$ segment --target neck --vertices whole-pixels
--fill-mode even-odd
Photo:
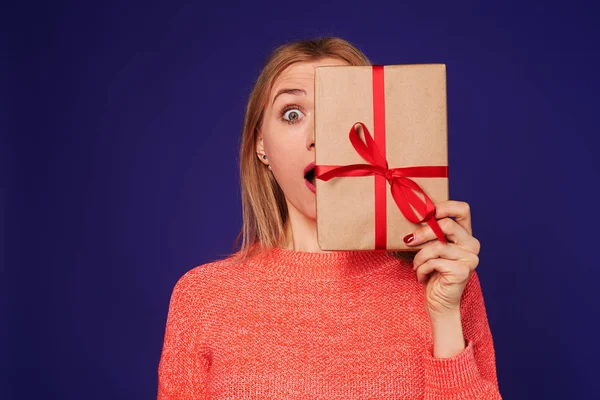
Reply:
[[[293,205],[286,201],[288,208],[288,220],[286,226],[286,249],[305,252],[326,253],[319,248],[317,238],[316,219],[309,218],[296,209]]]

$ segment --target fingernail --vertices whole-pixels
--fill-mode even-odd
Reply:
[[[408,235],[403,238],[404,242],[407,243],[407,244],[412,242],[414,238],[414,234],[412,233]]]

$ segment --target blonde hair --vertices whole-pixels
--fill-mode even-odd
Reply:
[[[275,48],[267,58],[250,94],[246,109],[240,145],[239,164],[242,204],[242,228],[235,241],[234,248],[240,247],[236,255],[245,258],[273,247],[281,247],[286,239],[286,225],[288,218],[288,210],[283,192],[273,176],[256,155],[256,145],[269,95],[275,81],[282,72],[293,63],[315,61],[326,58],[335,58],[357,66],[372,65],[366,55],[348,41],[335,37],[324,37],[311,40],[300,40],[286,43]]]

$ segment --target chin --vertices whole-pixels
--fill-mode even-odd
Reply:
[[[308,214],[304,214],[304,216],[308,219],[313,221],[316,222],[316,213],[310,213]]]
[[[303,202],[301,208],[297,210],[305,217],[305,218],[316,221],[316,200],[313,194],[312,198],[307,200]]]
[[[302,213],[307,219],[314,220],[316,223],[316,206],[314,203],[312,207],[307,207],[307,209],[303,210]]]

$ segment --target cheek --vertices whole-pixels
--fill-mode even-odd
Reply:
[[[272,162],[272,166],[273,172],[279,184],[283,188],[287,188],[289,189],[291,185],[298,183],[302,169],[293,161],[291,156],[286,157],[277,156]]]
[[[278,130],[271,128],[268,133],[264,137],[264,143],[265,151],[269,159],[273,164],[282,162],[282,158],[284,162],[286,155],[294,150],[295,144],[291,137],[286,134],[285,130]]]
[[[264,138],[265,153],[268,155],[269,163],[271,164],[273,173],[279,184],[284,190],[288,191],[288,196],[294,190],[294,186],[297,185],[302,189],[303,179],[303,172],[304,168],[309,161],[306,154],[305,142],[302,129],[289,129],[283,128],[275,129],[271,126]]]
[[[301,153],[299,149],[301,150],[296,142],[289,139],[285,140],[281,139],[270,139],[265,145],[265,152],[268,156],[269,161],[273,169],[282,173],[289,170],[297,169],[301,162]]]
[[[270,159],[272,167],[272,172],[278,183],[284,191],[287,196],[293,196],[296,190],[301,190],[304,178],[302,174],[304,167],[299,159],[298,152],[294,152],[294,149],[285,149],[281,148],[279,152],[273,153],[273,159]]]

